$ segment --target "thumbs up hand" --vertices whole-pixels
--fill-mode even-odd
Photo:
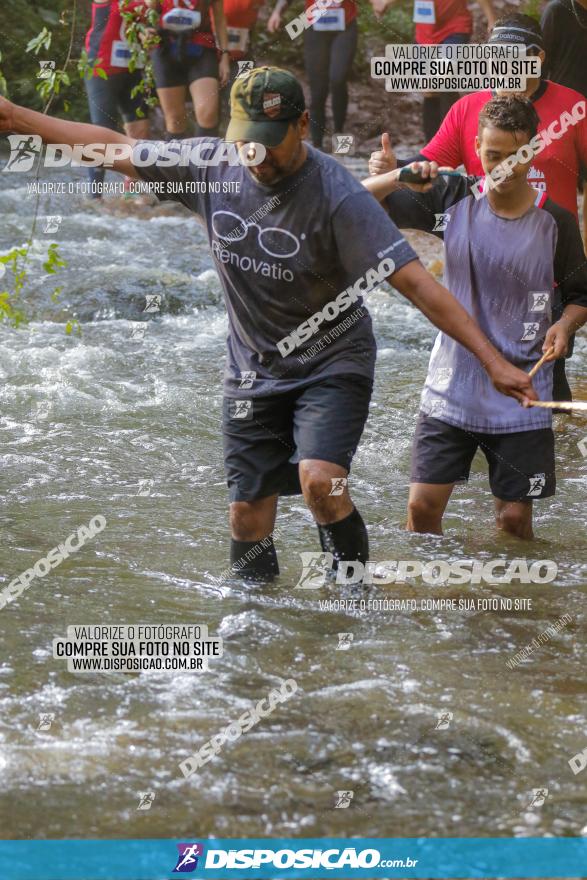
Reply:
[[[369,161],[368,166],[370,175],[373,176],[395,170],[397,167],[397,161],[391,145],[389,134],[384,132],[381,137],[381,150],[372,152]]]

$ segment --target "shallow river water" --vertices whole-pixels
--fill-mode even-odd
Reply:
[[[368,424],[352,470],[352,494],[369,527],[373,560],[544,559],[555,561],[559,572],[552,584],[432,586],[421,581],[368,587],[359,598],[530,598],[532,608],[464,611],[328,610],[324,600],[353,595],[340,585],[300,591],[301,553],[318,550],[317,532],[300,498],[286,499],[279,508],[281,577],[269,587],[214,581],[227,566],[227,502],[219,431],[224,343],[227,326],[218,280],[200,226],[181,209],[115,216],[76,197],[42,196],[39,214],[63,216],[55,235],[38,233],[29,266],[32,280],[26,299],[31,322],[17,331],[0,324],[0,587],[5,585],[96,514],[104,516],[108,526],[80,550],[0,611],[0,801],[3,837],[364,836],[368,837],[578,835],[587,824],[585,774],[573,774],[568,761],[586,746],[585,599],[587,460],[580,451],[587,420],[557,417],[558,491],[554,499],[536,504],[536,542],[525,544],[496,535],[484,460],[477,458],[469,485],[459,487],[449,507],[444,538],[412,536],[403,531],[409,471],[409,449],[434,330],[420,314],[387,288],[369,295],[379,347],[376,389]],[[204,673],[76,674],[52,656],[51,642],[71,624],[200,623],[224,640],[224,654]],[[296,680],[298,693],[187,780],[177,765],[281,681]],[[2,175],[0,251],[27,240],[34,206],[25,175]],[[579,337],[569,372],[577,397],[587,398],[587,343]],[[572,619],[518,666],[506,662],[566,613]],[[42,273],[43,248],[55,240],[69,265],[52,280]],[[144,314],[146,294],[162,294],[161,314]],[[66,336],[64,322],[72,314],[80,320],[83,334]],[[151,810],[137,810],[140,792],[154,792]],[[338,791],[353,791],[350,807],[335,808]],[[537,788],[549,789],[543,805],[529,806]],[[139,321],[149,321],[143,340],[130,334]],[[339,632],[353,635],[349,649],[338,650]],[[38,730],[40,714],[53,714],[50,729]],[[64,287],[58,304],[49,297],[56,283]]]

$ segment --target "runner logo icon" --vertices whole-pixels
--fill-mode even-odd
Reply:
[[[533,796],[531,801],[528,807],[532,807],[534,806],[539,807],[543,805],[547,797],[549,792],[548,788],[540,788],[536,789],[532,789]]]
[[[432,231],[434,232],[437,231],[442,232],[446,231],[448,224],[450,220],[450,214],[446,213],[435,213],[435,224]]]
[[[528,323],[524,322],[524,330],[521,341],[533,341],[536,337],[538,333],[540,324],[536,322],[530,322]]]
[[[253,69],[255,63],[251,60],[240,60],[236,62],[238,66],[237,79],[243,76]]]
[[[333,568],[333,554],[328,552],[306,552],[300,554],[302,558],[303,571],[295,588],[308,590],[317,589],[324,586],[327,573]]]
[[[176,865],[172,873],[191,873],[197,868],[198,862],[198,857],[203,856],[203,845],[198,843],[181,843],[177,845],[179,853]]]
[[[246,390],[252,388],[256,377],[256,371],[241,371],[239,383],[239,389],[244,389]]]
[[[345,477],[332,477],[331,480],[331,489],[329,493],[330,496],[342,496],[346,487],[348,483],[348,479]]]
[[[27,136],[19,135],[9,135],[7,138],[11,152],[8,160],[2,171],[5,172],[27,172],[32,170],[40,155],[42,144],[42,140],[40,136],[36,135]]]
[[[36,731],[45,731],[51,729],[51,725],[55,718],[55,713],[44,713],[39,715],[39,724]]]
[[[530,487],[527,495],[530,497],[537,497],[541,495],[546,483],[546,476],[543,472],[529,476],[529,481]]]
[[[550,301],[550,291],[529,291],[529,312],[544,312],[546,311]]]
[[[441,730],[448,729],[451,721],[453,717],[453,713],[449,711],[446,711],[438,713],[437,718],[437,722],[435,730]]]

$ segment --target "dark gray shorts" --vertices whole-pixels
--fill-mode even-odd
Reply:
[[[193,82],[201,78],[214,78],[218,79],[219,73],[218,59],[216,50],[204,46],[201,53],[195,57],[177,58],[160,46],[151,51],[151,59],[156,87],[161,88],[188,86]]]
[[[299,494],[301,490],[297,465],[303,459],[317,459],[331,462],[349,470],[367,418],[372,390],[372,380],[358,375],[328,376],[309,386],[282,394],[251,398],[249,406],[244,406],[245,401],[225,396],[223,404],[223,432],[225,468],[231,501],[250,501],[276,494],[285,495]]]
[[[489,480],[492,493],[496,498],[506,501],[527,501],[533,498],[545,498],[554,495],[556,487],[554,444],[554,434],[550,428],[498,434],[471,432],[420,413],[412,448],[411,483],[447,484],[468,480],[472,460],[478,448],[483,451],[489,466]]]

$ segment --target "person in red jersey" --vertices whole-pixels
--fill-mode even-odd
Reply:
[[[228,45],[231,61],[252,60],[251,50],[253,35],[253,30],[258,18],[259,12],[265,0],[224,0],[224,12],[227,26],[228,38]]]
[[[358,29],[357,25],[358,3],[354,0],[321,0],[321,10],[312,9],[316,0],[305,0],[305,6],[311,25],[304,30],[304,61],[311,94],[310,119],[310,133],[313,146],[322,150],[326,123],[326,103],[330,92],[334,132],[343,132],[346,119],[348,100],[348,83],[358,43]],[[272,34],[280,28],[283,11],[291,4],[292,0],[278,0],[268,22],[268,29]]]
[[[528,79],[524,94],[532,103],[540,119],[539,130],[548,145],[533,158],[527,179],[534,188],[548,195],[551,200],[572,213],[577,220],[577,189],[581,164],[587,163],[587,122],[584,118],[586,101],[580,93],[545,79]],[[467,94],[452,106],[436,136],[416,156],[398,163],[394,154],[387,134],[382,135],[382,149],[371,154],[369,170],[372,175],[390,171],[400,165],[419,160],[436,161],[440,167],[454,168],[463,165],[469,175],[482,176],[483,170],[474,146],[480,112],[492,96],[490,91]],[[497,21],[489,42],[525,45],[529,55],[538,55],[544,64],[545,56],[540,25],[531,17],[518,13],[505,16]],[[564,371],[564,361],[556,361],[554,377],[554,397],[558,400],[570,400],[572,396]],[[564,119],[566,129],[562,135]]]
[[[165,119],[167,139],[180,139],[187,136],[187,119],[185,109],[186,87],[191,95],[197,126],[197,136],[216,136],[219,118],[219,86],[228,83],[230,65],[227,33],[222,0],[133,0],[132,7],[145,13],[154,9],[159,15],[157,30],[161,42],[150,52],[157,93]]]
[[[587,162],[587,122],[582,120],[570,125],[562,137],[551,136],[559,134],[562,113],[569,113],[575,117],[580,115],[586,99],[578,92],[548,80],[541,78],[527,80],[527,88],[522,94],[530,99],[540,119],[539,132],[550,132],[546,148],[533,159],[528,179],[533,187],[548,194],[551,199],[577,216],[577,201],[576,194],[580,165]],[[492,96],[490,90],[465,95],[452,106],[435,137],[414,157],[399,163],[403,164],[424,159],[437,162],[441,166],[453,168],[464,165],[468,174],[480,176],[483,172],[479,158],[474,149],[479,113]],[[544,64],[545,56],[540,25],[533,19],[523,14],[513,14],[501,18],[496,24],[489,42],[502,43],[514,42],[507,36],[519,37],[530,55],[537,54]],[[388,137],[384,137],[381,150],[371,154],[369,169],[371,174],[383,173],[398,166]]]
[[[415,26],[415,43],[420,44],[464,44],[470,41],[473,29],[473,19],[466,0],[414,0],[413,19]],[[451,106],[458,100],[458,92],[426,92],[423,97],[422,118],[425,140],[430,140],[434,137]],[[492,30],[495,22],[495,16],[492,0],[478,0],[486,19],[488,32]],[[375,13],[381,15],[388,6],[395,4],[398,0],[374,0],[373,5]]]
[[[84,78],[91,122],[96,125],[104,126],[115,131],[119,130],[119,117],[123,119],[125,134],[138,139],[148,138],[149,132],[146,103],[140,95],[132,97],[133,90],[141,81],[142,73],[138,70],[129,73],[130,48],[125,37],[125,26],[121,14],[119,0],[93,0],[91,24],[85,39],[85,47],[89,63],[94,70]],[[105,173],[103,167],[88,168],[91,185],[91,196],[100,199]]]
[[[224,0],[224,12],[227,28],[229,56],[230,60],[230,77],[228,83],[221,91],[222,115],[225,119],[229,114],[229,102],[230,90],[239,72],[239,62],[245,61],[249,62],[248,68],[255,67],[254,36],[254,29],[264,0]]]

